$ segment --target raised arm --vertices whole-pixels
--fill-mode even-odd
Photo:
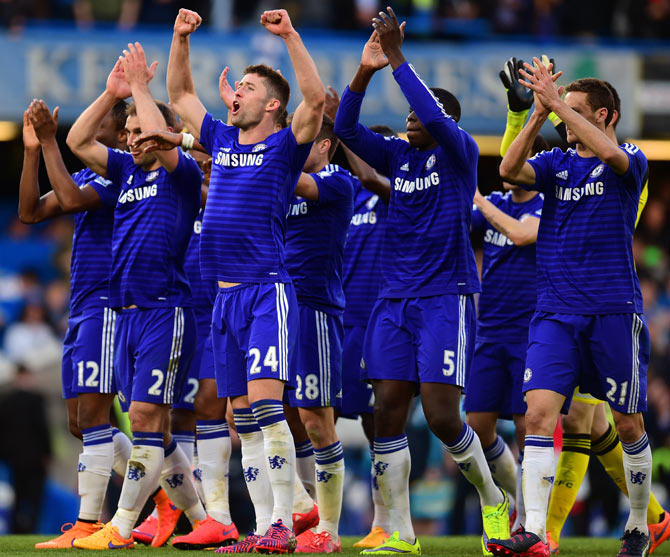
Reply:
[[[52,188],[54,196],[63,212],[70,213],[99,208],[101,204],[100,197],[94,189],[87,186],[80,188],[75,182],[65,166],[56,137],[58,122],[58,106],[51,115],[47,106],[43,101],[32,101],[28,113],[42,147],[47,171]]]
[[[535,66],[525,64],[525,69],[520,72],[526,80],[524,84],[534,91],[538,98],[548,110],[554,112],[578,138],[580,144],[590,151],[604,163],[609,166],[618,174],[624,174],[629,168],[629,157],[605,133],[567,105],[561,98],[560,94],[561,90],[554,84],[557,74],[552,75],[549,70],[534,57]]]
[[[19,190],[18,217],[23,224],[34,224],[63,213],[53,192],[49,192],[41,197],[38,178],[41,147],[26,110],[23,117],[23,128],[24,158]]]
[[[131,96],[131,90],[125,79],[120,58],[107,78],[105,91],[80,115],[71,128],[67,138],[67,144],[74,154],[89,168],[94,172],[104,177],[107,175],[107,147],[96,140],[96,134],[101,123],[107,114],[119,100],[124,99]]]
[[[202,18],[196,12],[185,9],[180,9],[174,25],[173,37],[170,51],[167,72],[167,87],[170,103],[194,137],[199,140],[202,123],[206,113],[206,109],[196,94],[190,64],[190,34],[194,32],[202,22]]]
[[[141,130],[169,130],[166,122],[150,92],[148,84],[151,77],[151,71],[146,62],[146,58],[141,44],[137,42],[133,44],[128,44],[128,50],[124,50],[124,55],[122,59],[122,63],[125,77],[130,86],[136,108]],[[174,171],[179,162],[179,154],[177,150],[156,150],[155,154],[161,164],[170,172]],[[158,62],[153,62],[152,69],[156,66]]]
[[[304,172],[302,172],[298,179],[295,191],[295,195],[311,201],[318,201],[319,197],[319,192],[317,184],[312,175]]]
[[[534,168],[527,161],[527,157],[532,148],[535,139],[547,118],[548,112],[544,107],[536,103],[536,108],[526,125],[513,141],[504,155],[499,170],[501,178],[506,181],[514,184],[533,185],[536,181],[536,176]]]
[[[270,32],[281,37],[285,42],[303,99],[296,109],[291,122],[291,128],[298,144],[302,144],[312,142],[320,131],[325,100],[325,91],[314,62],[302,41],[300,36],[293,27],[287,11],[282,9],[263,12],[260,22]]]
[[[505,213],[483,196],[477,190],[474,197],[474,203],[481,214],[495,229],[503,234],[513,242],[517,246],[525,246],[536,242],[540,219],[534,216],[526,215],[520,219],[516,219]]]

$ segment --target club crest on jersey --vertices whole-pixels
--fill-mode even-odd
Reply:
[[[256,145],[255,145],[252,150],[253,153],[255,153],[263,150],[267,148],[267,145],[263,143],[261,143]]]
[[[590,176],[593,178],[597,177],[598,176],[603,172],[604,168],[604,164],[600,164],[591,172]]]
[[[156,180],[157,179],[159,175],[159,171],[157,170],[155,171],[153,171],[148,174],[145,181],[147,182],[151,182]]]
[[[436,157],[434,154],[430,156],[426,163],[425,168],[427,170],[431,169],[435,164],[436,162]]]
[[[524,372],[524,382],[526,382],[526,383],[530,381],[532,377],[532,371],[530,368],[526,368]]]

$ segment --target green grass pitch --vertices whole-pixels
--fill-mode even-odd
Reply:
[[[474,537],[421,537],[420,539],[424,555],[447,555],[469,557],[481,556],[480,541]],[[566,538],[561,544],[561,550],[560,555],[566,557],[614,557],[617,553],[620,546],[619,540],[608,538]],[[41,554],[45,555],[64,554],[73,554],[81,551],[76,549],[68,550],[34,550],[34,544],[47,538],[43,536],[34,536],[8,536],[0,537],[0,556],[29,555]],[[178,555],[202,555],[202,552],[190,551],[180,551],[170,547],[166,547],[159,549],[147,548],[138,544],[132,555],[142,556],[171,554]],[[359,552],[351,546],[357,538],[343,538],[342,555],[358,555]],[[654,552],[654,556],[670,555],[670,543],[666,542]],[[204,555],[213,554],[209,552]]]

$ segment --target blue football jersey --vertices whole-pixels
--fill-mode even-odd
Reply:
[[[231,282],[290,282],[290,276],[284,264],[284,250],[287,212],[297,181],[311,149],[311,143],[299,145],[290,127],[272,134],[262,142],[254,144],[242,144],[238,142],[239,128],[229,126],[207,114],[202,122],[200,142],[213,158],[208,198],[203,219],[200,254],[202,278]]]
[[[527,342],[529,323],[537,304],[536,275],[536,248],[534,243],[526,246],[515,246],[509,238],[495,229],[475,207],[472,218],[472,230],[483,234],[482,290],[479,298],[477,328],[477,338],[483,341],[496,342]],[[542,213],[543,195],[539,193],[531,199],[521,203],[514,202],[511,193],[493,192],[487,199],[504,213],[518,220],[528,216],[540,218]]]
[[[75,226],[72,244],[70,279],[70,313],[75,314],[90,307],[109,307],[109,279],[111,268],[111,248],[114,219],[114,209],[103,205],[100,209],[75,213],[74,218]],[[105,180],[87,168],[72,175],[73,180],[80,188],[95,181],[101,184]]]
[[[473,198],[477,179],[478,148],[472,137],[456,124],[409,64],[405,63],[394,71],[394,76],[419,119],[439,145],[431,150],[417,150],[403,140],[374,133],[357,122],[364,94],[353,93],[347,88],[342,97],[335,124],[335,130],[343,143],[391,181],[391,193],[382,259],[383,281],[380,296],[387,298],[424,297],[451,293],[468,294],[479,292],[480,288],[475,260],[469,237]]]
[[[356,180],[355,184],[354,213],[352,217],[345,245],[343,267],[343,286],[346,302],[344,317],[344,326],[367,326],[372,308],[377,299],[381,285],[381,255],[387,215],[387,205],[376,195],[367,190]]]
[[[191,306],[192,301],[189,283],[184,270],[184,256],[200,205],[200,190],[202,175],[194,159],[180,150],[178,167],[171,173],[162,167],[156,170],[145,171],[134,163],[129,153],[108,148],[107,184],[92,182],[104,205],[115,206],[115,221],[112,239],[112,268],[110,278],[110,306],[115,307],[137,306],[147,308]]]
[[[626,173],[620,176],[596,157],[580,157],[573,148],[565,151],[555,148],[548,152],[541,152],[529,160],[536,172],[536,184],[529,188],[543,192],[545,196],[537,243],[537,261],[538,311],[590,315],[599,314],[643,312],[643,304],[639,282],[634,264],[632,245],[639,199],[647,167],[647,159],[637,146],[630,144],[619,146],[629,159],[629,167]]]
[[[319,172],[312,174],[319,191],[318,201],[310,201],[298,196],[293,196],[288,210],[286,240],[286,266],[295,286],[298,301],[316,309],[329,313],[341,314],[345,306],[345,300],[342,284],[343,251],[349,225],[353,212],[354,182],[359,182],[348,171],[336,165],[328,165]]]
[[[184,269],[187,277],[190,283],[194,307],[203,308],[212,308],[218,289],[217,283],[213,280],[203,280],[201,276],[200,261],[200,240],[202,224],[202,218],[204,209],[201,209],[196,218],[193,224],[193,229],[189,243],[186,252],[184,262]]]

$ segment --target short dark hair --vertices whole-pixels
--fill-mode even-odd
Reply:
[[[129,104],[124,100],[119,100],[113,107],[111,111],[111,117],[114,123],[115,131],[119,131],[124,130],[127,116],[126,111]]]
[[[175,129],[177,125],[177,119],[176,114],[172,108],[167,104],[159,100],[155,100],[155,104],[159,109],[165,120],[168,127],[174,129]],[[132,116],[137,114],[137,108],[135,103],[131,103],[126,109],[126,116]],[[145,131],[151,131],[149,130],[142,130]]]
[[[531,157],[542,151],[549,151],[550,147],[546,139],[542,135],[538,134],[535,139],[531,148]]]
[[[613,125],[615,130],[621,119],[621,100],[619,95],[617,91],[612,84],[607,81],[603,80],[603,82],[607,87],[612,95],[614,104],[614,109],[617,113],[618,116],[616,120]]]
[[[374,132],[382,135],[388,137],[398,137],[398,135],[393,129],[388,126],[384,125],[372,125],[369,129]]]
[[[286,111],[290,96],[290,86],[287,80],[278,72],[269,66],[261,64],[247,66],[242,75],[252,74],[256,74],[263,78],[265,83],[269,98],[275,98],[280,101],[280,106],[275,115],[275,122],[280,123],[285,119]]]
[[[451,116],[454,121],[459,122],[461,115],[461,107],[459,101],[453,94],[446,90],[441,88],[429,88],[435,97],[436,97],[446,113]]]
[[[611,90],[604,81],[594,78],[583,78],[572,82],[565,89],[566,93],[573,92],[581,92],[586,94],[586,102],[593,111],[603,108],[607,109],[607,115],[605,119],[605,126],[609,125],[612,118],[613,112],[615,105]]]
[[[328,159],[331,160],[339,144],[339,140],[334,132],[334,122],[330,117],[324,114],[322,118],[322,126],[315,140],[317,142],[325,139],[329,139],[331,143],[328,154]]]

